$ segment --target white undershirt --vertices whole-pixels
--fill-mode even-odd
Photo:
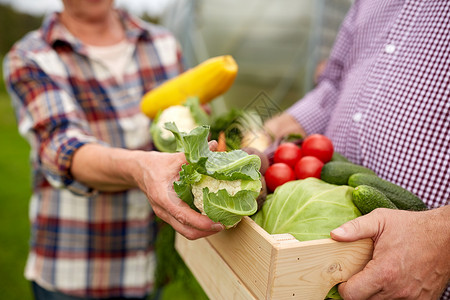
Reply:
[[[116,44],[109,46],[98,46],[86,45],[87,52],[92,59],[97,61],[104,65],[111,73],[115,77],[118,82],[122,82],[124,77],[126,67],[132,54],[133,46],[126,39]]]

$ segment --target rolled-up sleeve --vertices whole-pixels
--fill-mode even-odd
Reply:
[[[341,80],[345,71],[345,61],[348,54],[348,50],[352,45],[352,39],[354,27],[353,24],[357,5],[353,5],[344,20],[340,29],[331,53],[323,73],[319,78],[318,85],[311,91],[285,111],[289,114],[303,127],[307,134],[320,133],[324,133],[325,130],[335,107],[336,102],[339,97]]]
[[[93,136],[90,131],[84,115],[78,104],[68,91],[61,87],[52,76],[43,71],[34,61],[19,51],[11,51],[4,59],[4,77],[16,114],[20,134],[27,139],[31,146],[32,155],[36,155],[36,162],[41,172],[52,186],[59,188],[66,188],[75,193],[85,195],[92,193],[92,189],[75,180],[70,172],[71,163],[75,151],[87,143],[103,143]]]

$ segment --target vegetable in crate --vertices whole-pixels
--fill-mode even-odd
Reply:
[[[183,104],[188,97],[197,96],[201,104],[207,103],[228,90],[233,83],[237,74],[238,67],[233,58],[229,55],[225,55],[211,58],[207,60],[195,67],[167,81],[161,85],[145,94],[142,99],[141,104],[141,109],[144,114],[153,119],[158,112],[172,106]]]
[[[330,161],[332,157],[334,152],[334,148],[332,143],[330,139],[324,135],[318,134],[313,134],[308,136],[303,140],[302,144],[302,148],[303,156],[313,156],[319,158],[324,164]]]
[[[353,200],[354,204],[358,207],[362,214],[367,214],[374,210],[378,208],[382,208],[397,209],[395,205],[386,195],[376,188],[371,186],[365,185],[359,185],[354,189],[353,196]]]
[[[236,122],[243,112],[243,111],[232,108],[232,109],[225,113],[214,117],[211,122],[210,129],[210,139],[220,141],[220,135],[222,132],[225,136],[227,150],[235,150],[241,148],[242,135],[240,126],[235,126]]]
[[[350,162],[344,155],[338,152],[334,151],[332,156],[331,161],[335,161]]]
[[[297,239],[301,241],[330,238],[330,231],[351,220],[361,215],[357,207],[353,204],[352,197],[353,188],[345,185],[339,186],[327,183],[317,178],[310,177],[306,179],[288,182],[277,188],[273,194],[268,196],[265,203],[262,208],[254,217],[255,222],[271,234],[286,233],[290,233]]]
[[[400,186],[386,180],[384,180],[375,175],[371,174],[363,173],[356,173],[349,177],[348,181],[348,185],[355,187],[362,185],[367,185],[376,188],[389,198],[393,202],[397,208],[404,210],[409,210],[420,211],[425,210],[428,208],[423,201],[416,195]]]
[[[321,172],[321,179],[328,183],[340,185],[347,185],[350,176],[356,173],[362,173],[375,174],[375,172],[363,166],[355,164],[350,162],[340,161],[331,161],[323,165]]]
[[[151,126],[150,131],[154,145],[161,152],[176,152],[176,143],[175,136],[168,130],[164,128],[164,124],[168,122],[173,122],[176,124],[180,131],[189,132],[200,125],[209,125],[209,117],[200,105],[198,97],[189,97],[183,105],[172,106],[158,113]]]
[[[254,148],[263,153],[271,144],[271,139],[265,132],[263,126],[263,121],[260,115],[256,111],[248,110],[241,110],[233,109],[222,115],[215,117],[211,123],[211,139],[218,140],[220,132],[224,132],[227,146],[227,150],[234,150],[244,148]]]
[[[273,161],[274,159],[274,163],[284,163],[291,167],[293,170],[297,163],[302,157],[302,152],[301,148],[297,145],[291,142],[287,142],[279,145],[275,151]]]
[[[265,179],[267,186],[268,190],[271,192],[275,191],[276,188],[290,181],[295,180],[295,174],[291,167],[284,163],[275,163],[270,166],[267,170],[265,174]]]
[[[251,155],[252,154],[259,156],[259,157],[261,161],[261,165],[260,170],[259,170],[262,175],[264,175],[268,168],[270,163],[269,162],[268,156],[264,153],[254,148],[248,147],[243,147],[241,150]]]
[[[174,183],[174,188],[179,197],[190,205],[194,207],[214,221],[222,223],[227,228],[235,226],[244,216],[254,214],[257,209],[257,198],[261,190],[260,171],[261,161],[257,155],[248,155],[245,151],[237,150],[226,152],[214,152],[210,150],[208,144],[209,126],[200,126],[188,133],[180,132],[174,123],[166,123],[166,128],[175,135],[177,143],[177,150],[185,153],[188,164],[183,165],[180,174],[180,180]]]
[[[241,147],[251,147],[263,152],[271,145],[272,141],[271,137],[265,132],[263,121],[261,117],[257,111],[251,110],[245,110],[238,120],[238,121],[242,128],[242,134]]]
[[[304,156],[297,162],[294,168],[295,175],[297,179],[304,179],[310,177],[314,177],[320,179],[321,175],[321,171],[324,165],[322,161],[316,157],[312,156]]]

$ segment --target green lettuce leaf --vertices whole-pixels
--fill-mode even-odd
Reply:
[[[224,226],[228,227],[233,226],[241,220],[242,216],[253,215],[257,210],[257,203],[255,200],[259,193],[251,190],[241,190],[232,196],[224,189],[218,190],[218,193],[210,192],[208,188],[203,188],[203,196],[204,210],[207,216],[213,221],[222,223]]]
[[[336,285],[332,287],[328,293],[325,299],[343,299],[340,295],[338,291],[338,285]]]
[[[241,150],[234,150],[229,152],[211,152],[206,162],[204,171],[209,175],[215,178],[224,180],[245,179],[251,179],[256,180],[260,178],[259,167],[260,169],[261,161],[257,155],[249,155],[245,152]]]
[[[226,139],[227,150],[231,150],[240,149],[243,135],[243,128],[238,124],[238,120],[244,112],[244,110],[240,110],[233,108],[225,113],[214,117],[210,123],[211,127],[210,131],[211,135],[211,139],[218,140],[221,132],[224,132]]]
[[[259,169],[261,165],[261,159],[256,155],[249,155],[245,152],[241,150],[235,150],[228,152],[216,152],[210,151],[208,144],[209,126],[205,125],[197,127],[189,133],[180,132],[174,123],[166,123],[165,127],[173,133],[177,141],[177,151],[185,153],[186,159],[190,164],[194,164],[196,171],[202,174],[210,176],[217,179],[226,180],[246,179],[259,180],[260,176]]]
[[[175,137],[176,141],[176,152],[185,152],[186,160],[191,164],[199,164],[204,165],[210,152],[208,142],[209,126],[204,125],[194,128],[190,133],[180,132],[177,127],[175,123],[171,122],[165,124],[165,128],[173,133]]]
[[[267,198],[265,203],[262,208],[254,217],[255,222],[271,234],[286,233],[290,233],[298,240],[303,241],[321,239],[330,237],[330,231],[338,227],[344,223],[361,215],[360,211],[356,207],[353,203],[352,198],[352,194],[353,188],[345,185],[339,186],[326,183],[319,179],[311,178],[301,180],[293,181],[284,184],[276,189],[272,196]]]
[[[180,199],[187,203],[191,208],[196,209],[194,205],[194,199],[193,195],[191,191],[191,185],[201,180],[201,174],[195,171],[193,165],[187,164],[182,165],[182,169],[179,174],[181,180],[174,182],[174,189]]]
[[[161,114],[161,110],[153,120],[150,129],[150,135],[151,133],[153,143],[158,150],[162,152],[165,152],[172,153],[176,151],[176,142],[175,137],[172,136],[168,138],[163,138],[161,128],[159,124],[159,119]]]

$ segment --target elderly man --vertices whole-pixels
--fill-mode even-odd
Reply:
[[[380,209],[345,224],[331,233],[333,238],[340,241],[351,241],[369,237],[374,240],[374,256],[364,270],[340,285],[339,290],[344,299],[437,299],[442,295],[442,299],[450,299],[450,288],[442,294],[450,278],[450,176],[450,82],[449,78],[450,62],[450,1],[428,1],[356,0],[344,21],[327,65],[316,88],[282,114],[267,122],[265,127],[279,137],[291,132],[301,132],[305,134],[322,133],[331,138],[336,149],[355,163],[363,165],[375,171],[380,177],[398,184],[416,193],[431,209],[423,212],[411,212]]]

